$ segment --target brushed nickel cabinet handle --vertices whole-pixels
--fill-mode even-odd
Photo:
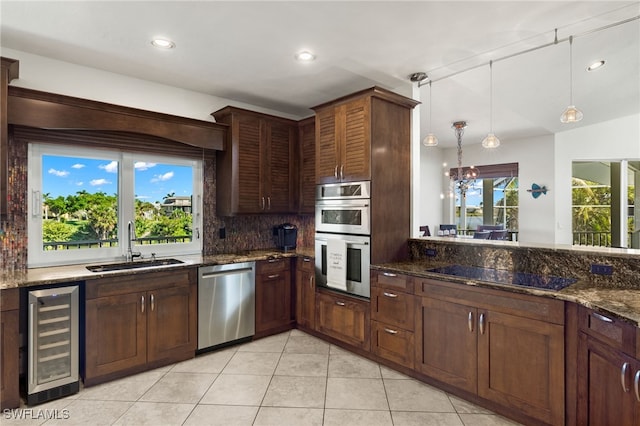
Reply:
[[[398,331],[387,328],[384,328],[384,330],[386,333],[394,335],[398,333]]]
[[[485,318],[485,316],[483,312],[479,317],[479,326],[480,334],[484,334]]]
[[[303,262],[310,262],[311,260],[310,258],[306,257],[304,257],[303,260]]]
[[[335,304],[339,306],[345,306],[345,303],[340,301],[336,301]]]
[[[337,163],[334,169],[334,178],[337,179],[338,179],[338,166]]]
[[[141,313],[144,313],[145,311],[145,297],[143,296],[141,296]]]
[[[344,176],[343,172],[344,168],[344,165],[341,165],[340,170],[340,179],[343,180],[344,180]]]
[[[634,383],[634,387],[636,398],[640,403],[640,370],[638,370],[635,375]]]
[[[474,313],[470,312],[468,314],[468,326],[469,332],[473,332],[473,314]]]
[[[399,296],[396,294],[387,292],[383,292],[383,295],[390,298],[396,298]]]
[[[313,278],[315,278],[311,275],[309,278],[309,285],[311,289],[313,286]]]
[[[627,372],[629,368],[629,363],[625,362],[622,367],[621,370],[621,384],[624,392],[627,393],[631,390],[627,387],[626,381],[626,378]]]
[[[270,210],[271,208],[271,200],[269,195],[267,198],[268,205],[267,203],[267,210]]]
[[[605,322],[612,323],[613,321],[613,320],[603,315],[593,312],[592,315],[593,316],[598,319]]]
[[[273,275],[269,275],[268,278],[271,279],[278,278],[279,276],[279,274],[271,274]]]
[[[392,273],[388,272],[384,272],[383,275],[389,277],[397,277],[397,274]]]
[[[265,198],[263,197],[261,197],[261,210],[264,210],[265,208]]]
[[[155,299],[153,294],[152,293],[150,297],[151,311],[154,311],[155,303]]]

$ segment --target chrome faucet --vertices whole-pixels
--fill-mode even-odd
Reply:
[[[136,252],[132,251],[132,242],[137,240],[135,231],[135,227],[132,221],[128,221],[127,227],[128,239],[128,245],[126,255],[126,261],[131,262],[137,257],[142,257],[141,252]]]

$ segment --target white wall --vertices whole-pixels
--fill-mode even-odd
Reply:
[[[444,179],[442,163],[443,163],[443,149],[436,147],[425,147],[419,140],[420,168],[421,173],[418,178],[420,181],[420,193],[419,197],[420,211],[420,219],[416,221],[418,226],[428,225],[432,235],[437,235],[438,225],[445,222],[442,219],[444,214],[443,207],[445,202],[441,198],[442,192],[441,187]]]
[[[162,113],[208,121],[214,121],[211,113],[228,105],[232,105],[257,111],[294,119],[302,118],[232,100],[174,87],[91,68],[11,49],[2,48],[1,56],[19,60],[19,78],[12,81],[11,85],[109,103]]]
[[[556,134],[555,161],[556,186],[559,200],[556,204],[557,229],[555,242],[559,244],[572,244],[571,221],[571,175],[572,161],[579,160],[605,160],[640,159],[640,115],[636,114],[631,116],[623,117],[594,125],[570,130]]]

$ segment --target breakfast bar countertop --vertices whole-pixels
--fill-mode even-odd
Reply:
[[[370,265],[372,270],[383,270],[410,275],[418,277],[457,283],[479,287],[490,288],[519,293],[553,298],[577,303],[606,315],[620,319],[640,327],[640,282],[638,288],[608,288],[585,279],[581,279],[561,290],[549,290],[510,284],[502,284],[450,275],[446,275],[428,271],[431,269],[448,266],[452,264],[443,262],[405,261],[374,265]]]

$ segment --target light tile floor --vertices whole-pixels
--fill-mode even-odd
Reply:
[[[194,359],[81,390],[78,394],[37,406],[2,412],[1,425],[165,425],[256,425],[298,426],[307,425],[355,426],[400,425],[479,426],[517,424],[493,413],[297,330],[288,332],[199,356]]]

